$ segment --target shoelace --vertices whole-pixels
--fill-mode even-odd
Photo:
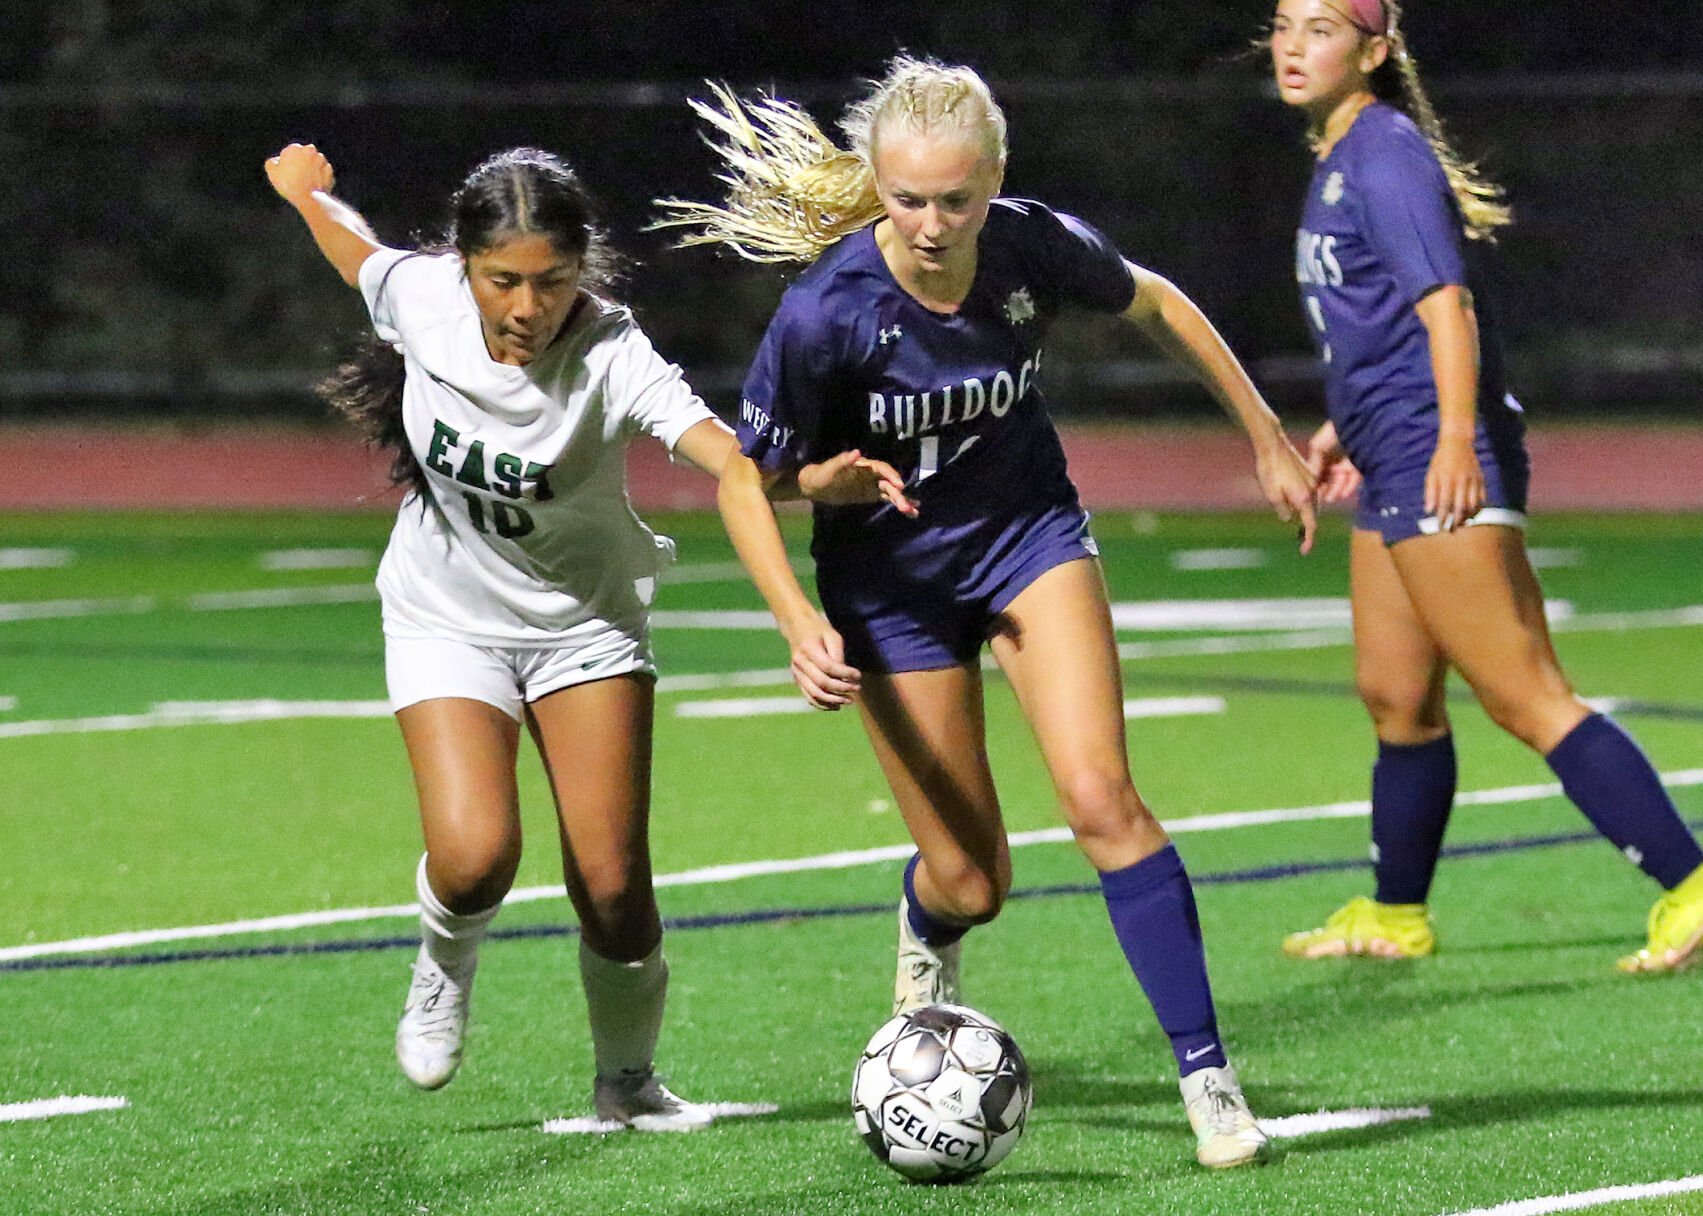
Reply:
[[[417,1002],[411,1000],[406,1011],[415,1017],[419,1037],[437,1040],[442,1040],[453,1036],[456,1016],[456,1000],[449,994],[450,982],[448,975],[440,972],[431,986]]]
[[[1241,1108],[1234,1096],[1208,1080],[1204,1092],[1206,1122],[1214,1133],[1235,1133],[1241,1129]]]

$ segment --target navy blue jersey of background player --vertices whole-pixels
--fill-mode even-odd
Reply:
[[[1363,495],[1395,492],[1390,481],[1421,482],[1438,440],[1438,401],[1427,332],[1414,307],[1432,290],[1452,284],[1471,291],[1478,323],[1480,354],[1476,450],[1486,477],[1490,503],[1523,509],[1526,474],[1521,409],[1506,392],[1494,318],[1466,244],[1460,207],[1425,136],[1397,109],[1381,103],[1367,106],[1312,174],[1296,245],[1296,273],[1312,336],[1325,365],[1329,414],[1346,453],[1370,483]]]
[[[1031,201],[995,198],[977,242],[977,267],[970,291],[954,314],[934,313],[902,289],[887,267],[869,226],[829,248],[786,292],[747,374],[737,428],[742,450],[766,471],[791,470],[853,449],[888,462],[901,474],[921,514],[909,520],[887,504],[816,505],[812,552],[820,562],[848,553],[916,570],[965,555],[1020,518],[1080,508],[1040,387],[1043,339],[1050,323],[1067,304],[1121,313],[1134,299],[1134,279],[1113,243],[1090,226]]]

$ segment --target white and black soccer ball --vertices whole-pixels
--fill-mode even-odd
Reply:
[[[989,1170],[1008,1155],[1021,1137],[1033,1098],[1028,1067],[1015,1041],[996,1021],[972,1009],[956,1005],[932,1005],[895,1016],[877,1031],[862,1052],[853,1077],[852,1104],[858,1133],[877,1158],[911,1181],[956,1181]]]

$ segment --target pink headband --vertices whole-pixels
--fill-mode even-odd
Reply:
[[[1353,23],[1367,33],[1377,36],[1388,36],[1388,18],[1383,0],[1346,0]]]

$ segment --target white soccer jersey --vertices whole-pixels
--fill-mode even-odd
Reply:
[[[687,429],[713,416],[672,365],[656,352],[626,308],[585,295],[556,340],[525,368],[491,359],[460,257],[381,249],[363,263],[358,280],[378,335],[405,356],[404,418],[408,441],[430,484],[426,501],[411,493],[402,504],[377,577],[388,634],[442,636],[494,646],[593,646],[611,635],[643,636],[656,576],[673,558],[673,542],[652,532],[633,512],[626,494],[624,447],[633,434],[644,431],[672,449]]]

